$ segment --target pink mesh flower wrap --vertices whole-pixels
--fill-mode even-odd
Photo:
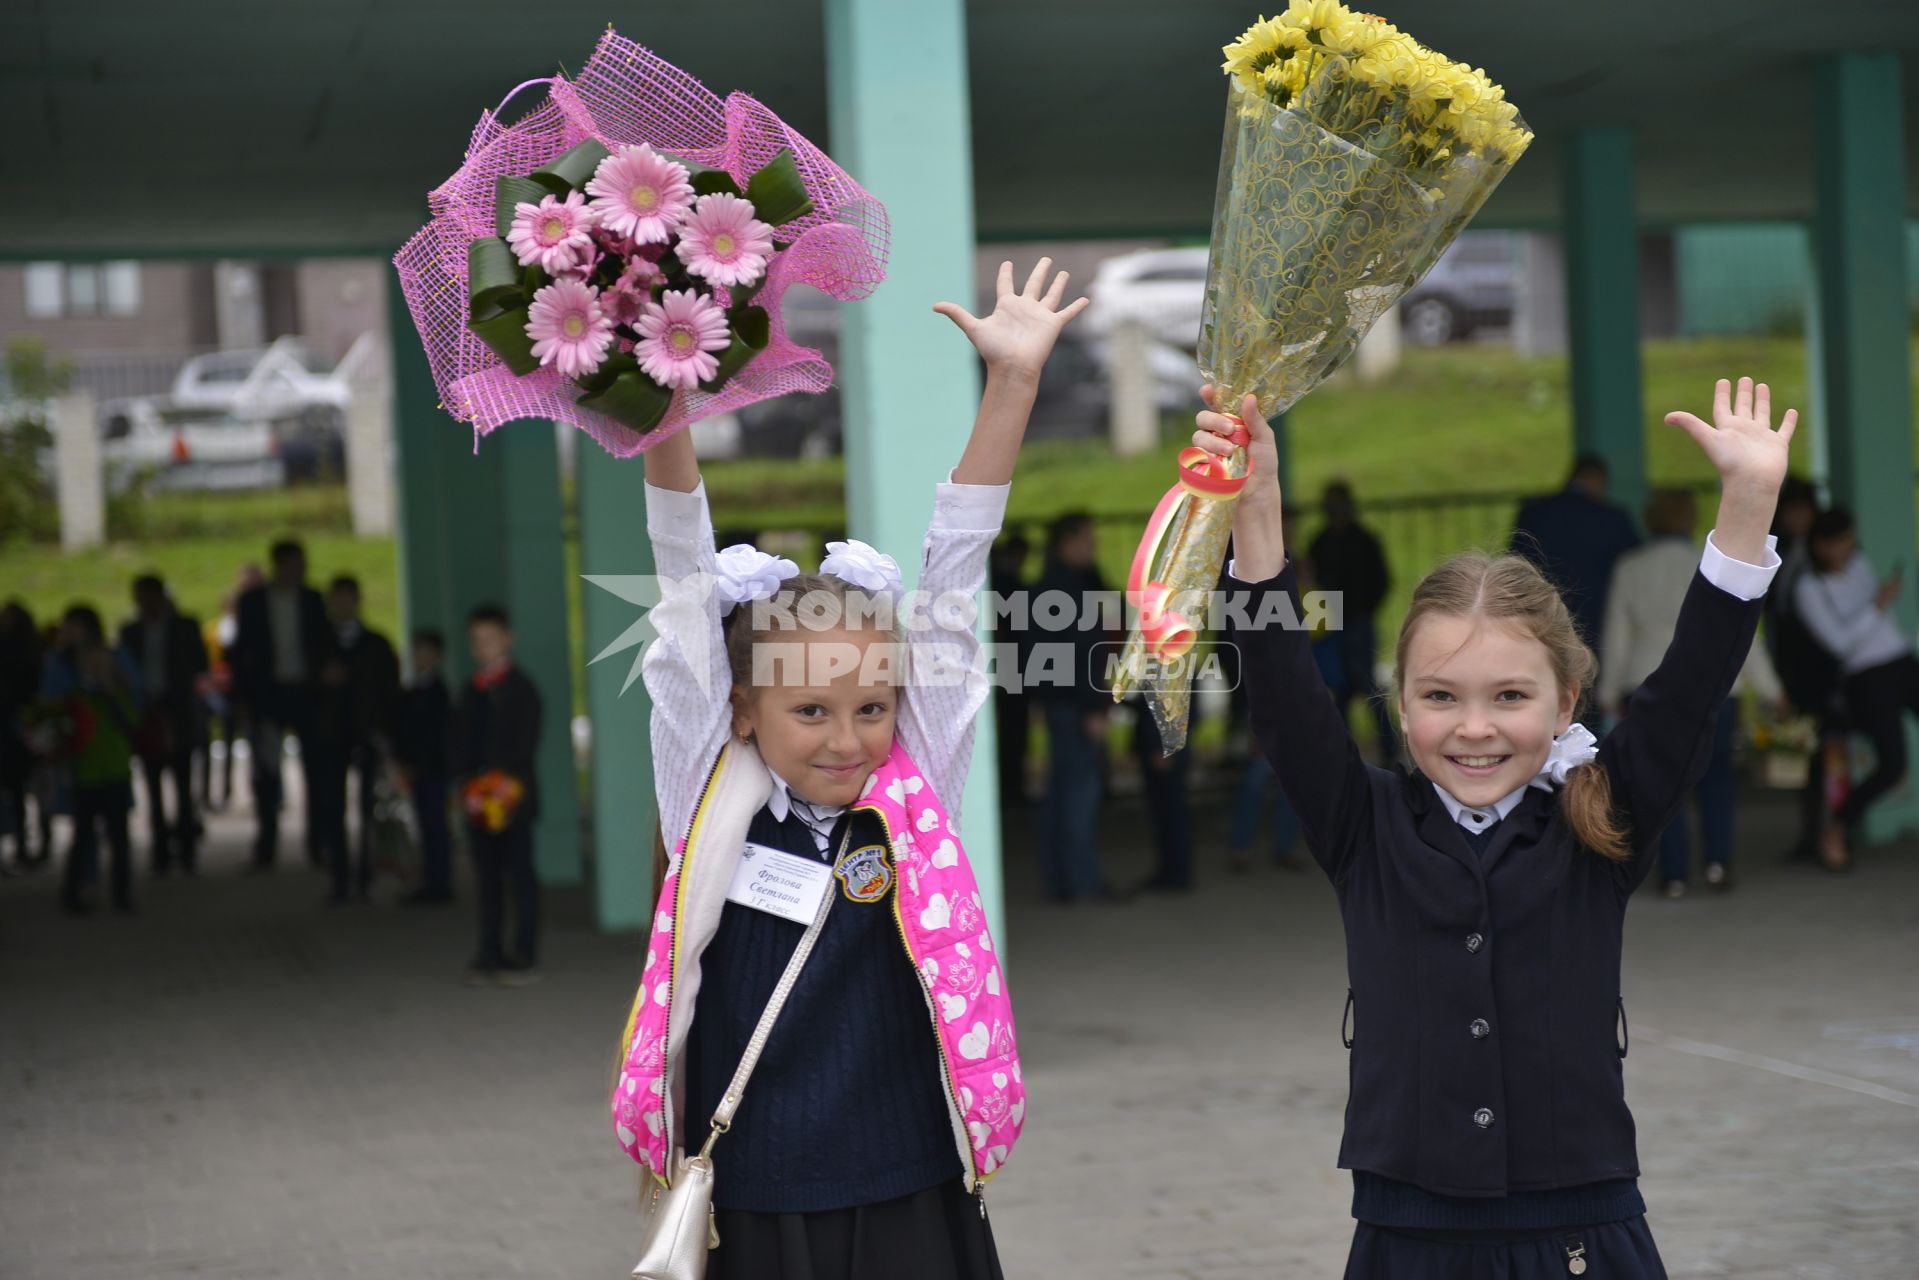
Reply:
[[[821,393],[831,385],[833,369],[818,351],[793,343],[784,327],[779,300],[789,286],[805,283],[843,302],[867,297],[883,280],[890,233],[885,208],[822,152],[754,98],[737,92],[722,100],[683,71],[609,29],[577,77],[532,82],[546,87],[547,99],[512,125],[483,112],[460,169],[428,195],[432,218],[395,256],[400,285],[426,351],[443,407],[482,436],[517,418],[546,419],[577,425],[616,457],[631,457],[695,421],[789,392]],[[468,247],[475,239],[495,235],[495,186],[502,176],[525,176],[591,138],[611,147],[643,144],[725,172],[738,184],[788,150],[814,208],[777,229],[781,244],[753,301],[768,312],[771,334],[765,348],[717,388],[680,390],[659,423],[645,433],[578,404],[581,388],[551,366],[517,376],[468,327]]]

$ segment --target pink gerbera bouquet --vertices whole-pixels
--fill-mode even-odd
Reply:
[[[484,434],[517,417],[567,421],[583,428],[616,456],[629,456],[700,418],[790,391],[824,391],[833,372],[819,353],[790,342],[780,319],[779,298],[791,284],[806,283],[844,301],[866,296],[883,278],[888,236],[885,210],[834,163],[755,100],[739,93],[722,101],[683,72],[609,30],[577,78],[542,79],[547,101],[510,126],[484,113],[462,168],[430,196],[434,217],[396,256],[396,268],[446,409]]]

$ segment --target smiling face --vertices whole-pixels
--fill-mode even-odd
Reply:
[[[1403,646],[1400,694],[1400,718],[1414,762],[1426,776],[1468,807],[1487,807],[1527,784],[1545,764],[1554,738],[1570,725],[1579,690],[1560,686],[1548,647],[1519,625],[1478,616],[1429,613],[1421,617]]]
[[[844,807],[856,803],[868,777],[884,762],[892,748],[899,701],[898,646],[885,630],[831,630],[787,632],[788,639],[761,639],[754,647],[754,678],[752,685],[736,684],[732,694],[735,734],[753,740],[766,764],[800,797],[812,803]]]

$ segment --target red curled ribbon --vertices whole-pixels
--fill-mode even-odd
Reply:
[[[1186,618],[1170,609],[1172,592],[1165,584],[1148,578],[1162,541],[1175,516],[1189,498],[1220,501],[1236,499],[1252,473],[1235,478],[1227,473],[1227,459],[1198,446],[1189,446],[1178,455],[1179,482],[1162,496],[1141,538],[1127,579],[1128,600],[1139,610],[1138,625],[1147,650],[1158,661],[1174,661],[1188,653],[1198,641],[1197,629]],[[1237,428],[1226,438],[1238,448],[1246,447],[1251,435],[1239,418],[1227,415]]]

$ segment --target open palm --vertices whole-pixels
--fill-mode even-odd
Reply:
[[[955,303],[939,302],[933,309],[952,320],[965,334],[990,369],[1038,375],[1048,358],[1063,327],[1088,306],[1088,299],[1082,297],[1061,310],[1060,306],[1070,275],[1062,271],[1046,286],[1053,260],[1042,257],[1021,290],[1014,290],[1012,262],[1002,262],[998,274],[996,303],[991,313],[980,319]]]
[[[1681,410],[1667,414],[1664,421],[1686,431],[1701,447],[1726,484],[1743,484],[1776,492],[1787,473],[1790,443],[1796,427],[1797,410],[1787,409],[1777,430],[1772,428],[1769,386],[1742,376],[1735,391],[1730,381],[1721,378],[1716,384],[1711,425],[1692,414]]]

